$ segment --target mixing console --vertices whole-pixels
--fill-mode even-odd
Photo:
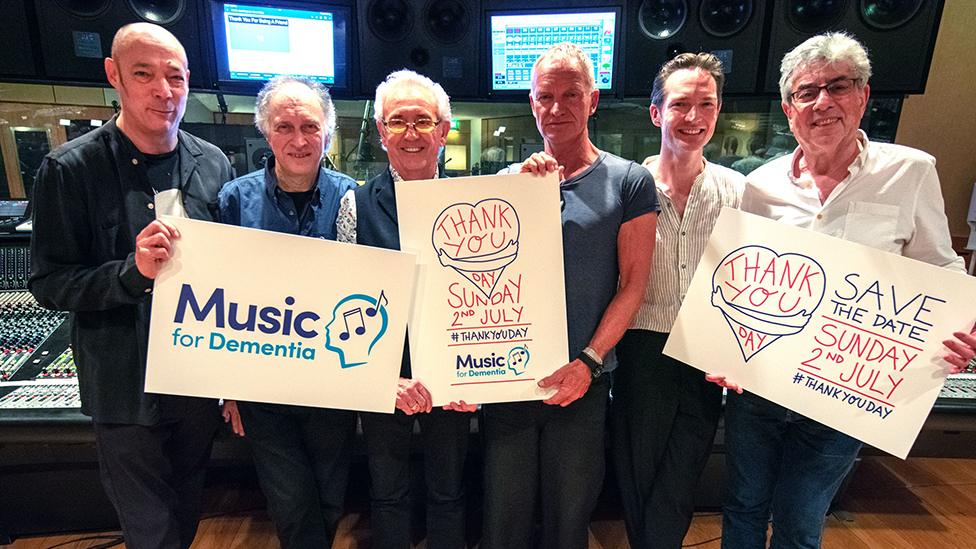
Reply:
[[[0,409],[51,409],[80,408],[81,404],[77,382],[76,380],[57,380],[53,382],[43,381],[19,382],[11,383],[5,387],[9,392],[0,398]]]
[[[18,375],[18,371],[29,362],[31,356],[63,322],[67,316],[65,312],[52,311],[41,307],[27,291],[5,291],[0,293],[0,357],[0,381],[20,380],[25,379],[25,375]]]
[[[0,290],[21,289],[26,288],[28,278],[30,271],[30,248],[26,245],[4,245],[0,247]]]
[[[976,407],[976,374],[967,373],[949,376],[940,392],[939,399],[957,399],[970,402]]]
[[[0,409],[13,409],[32,408],[39,409],[80,407],[76,374],[72,351],[69,345],[69,324],[66,313],[43,309],[27,291],[21,290],[0,291]]]

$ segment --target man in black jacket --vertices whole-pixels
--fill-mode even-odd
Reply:
[[[411,506],[410,459],[411,441],[415,419],[419,422],[422,439],[426,496],[427,547],[431,549],[461,549],[465,547],[465,497],[463,477],[471,417],[462,412],[474,412],[478,405],[458,401],[435,409],[432,396],[421,380],[412,377],[407,341],[402,359],[395,414],[361,413],[360,417],[367,451],[370,479],[372,544],[379,549],[407,549],[411,548],[410,527]],[[400,250],[395,182],[438,178],[438,153],[445,144],[450,129],[451,113],[449,98],[441,86],[426,77],[408,69],[390,73],[377,89],[374,104],[376,126],[390,165],[366,184],[347,192],[341,200],[337,223],[337,241]]]
[[[153,280],[167,259],[178,231],[155,217],[160,213],[214,221],[217,193],[231,175],[230,165],[219,149],[178,129],[186,105],[188,73],[185,51],[176,38],[165,29],[145,22],[122,27],[113,39],[112,56],[104,61],[108,80],[120,95],[121,113],[100,128],[49,153],[40,168],[35,189],[30,290],[42,306],[72,312],[72,343],[78,368],[83,413],[93,418],[103,485],[118,514],[128,548],[189,548],[196,531],[203,474],[220,415],[215,400],[150,394],[144,392],[147,339]]]

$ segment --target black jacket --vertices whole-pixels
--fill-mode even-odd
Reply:
[[[151,425],[160,419],[156,395],[143,393],[152,283],[138,272],[134,259],[135,236],[154,219],[153,191],[138,164],[139,153],[125,140],[113,119],[99,128],[48,153],[39,169],[33,201],[32,272],[28,287],[42,307],[72,312],[72,341],[79,379],[83,412],[99,422]],[[196,219],[215,221],[217,192],[232,177],[229,162],[219,148],[180,130],[178,144],[181,173],[180,187],[187,216]]]

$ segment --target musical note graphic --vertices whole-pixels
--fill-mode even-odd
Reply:
[[[343,319],[345,326],[345,331],[341,332],[339,336],[340,340],[344,341],[348,340],[350,336],[349,323],[349,317],[351,316],[358,315],[358,326],[355,325],[355,318],[354,321],[354,330],[357,335],[363,335],[366,330],[361,307],[356,307],[356,308],[343,312]],[[369,314],[370,309],[367,309],[367,315],[371,316],[375,315],[375,310],[373,310],[373,315]]]
[[[389,322],[388,299],[382,289],[377,299],[362,293],[350,294],[341,299],[332,309],[332,318],[326,326],[326,340],[325,347],[339,356],[341,368],[349,368],[366,364],[374,347],[386,333]],[[340,316],[343,323],[338,323]]]
[[[528,347],[523,345],[512,348],[509,352],[507,358],[507,363],[508,369],[512,371],[516,376],[521,375],[526,372],[531,356]]]
[[[374,307],[368,307],[366,310],[366,316],[372,317],[376,315],[378,309],[383,307],[388,304],[388,300],[385,296],[385,291],[381,289],[381,293],[377,299],[376,306]]]

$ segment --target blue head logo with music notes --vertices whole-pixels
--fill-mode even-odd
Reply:
[[[513,372],[517,376],[524,374],[527,370],[530,359],[530,353],[527,346],[522,345],[512,348],[508,353],[506,363],[509,370]]]
[[[366,364],[373,348],[386,332],[388,324],[387,299],[382,290],[377,298],[364,294],[351,294],[340,300],[333,309],[332,317],[326,328],[326,348],[339,356],[342,369]]]

